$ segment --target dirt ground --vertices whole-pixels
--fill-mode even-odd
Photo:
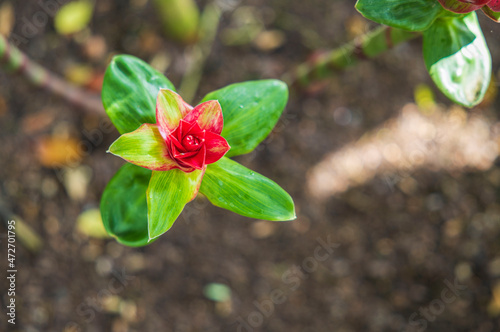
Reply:
[[[382,129],[414,100],[414,91],[420,83],[431,87],[445,115],[451,103],[435,89],[424,68],[420,38],[338,74],[323,91],[313,94],[292,90],[287,108],[274,132],[257,150],[236,160],[275,181],[291,194],[296,204],[298,220],[282,223],[253,220],[213,206],[201,196],[189,205],[171,230],[154,243],[142,248],[127,248],[111,239],[91,238],[78,230],[75,223],[81,212],[98,207],[103,188],[123,162],[105,152],[118,135],[116,130],[106,135],[73,167],[48,167],[40,157],[40,146],[47,137],[72,137],[78,142],[89,140],[84,133],[98,128],[100,117],[85,113],[63,100],[29,85],[23,78],[0,73],[0,203],[30,226],[44,242],[36,253],[17,242],[16,325],[7,324],[5,309],[8,299],[3,277],[0,331],[90,331],[94,332],[157,331],[193,332],[260,331],[340,332],[369,331],[463,331],[486,332],[500,331],[500,205],[497,201],[500,182],[500,168],[494,157],[475,168],[413,167],[403,173],[396,168],[376,171],[374,175],[318,200],[308,186],[313,169],[326,157]],[[353,0],[319,0],[226,0],[219,3],[233,8],[224,12],[213,50],[206,63],[195,103],[210,91],[232,83],[253,79],[278,78],[317,50],[334,48],[351,39],[355,34],[374,26],[355,12]],[[177,87],[186,68],[189,49],[165,38],[152,4],[144,0],[99,0],[86,38],[97,37],[105,46],[103,57],[89,55],[84,42],[56,34],[51,20],[19,48],[35,61],[64,76],[74,64],[85,64],[98,74],[103,72],[111,54],[129,53],[165,68],[166,74]],[[271,35],[278,44],[271,48],[265,41],[236,45],[224,37],[239,27],[237,14],[253,15]],[[454,109],[465,124],[479,117],[487,137],[496,142],[498,97],[490,105],[470,111]],[[500,68],[500,26],[479,15],[492,55],[495,76]],[[40,10],[35,0],[14,3],[16,22],[13,32],[21,35],[24,21]],[[231,291],[230,299],[218,302],[208,299],[203,290],[212,283],[225,284]],[[7,271],[6,228],[2,226],[0,270]],[[208,2],[197,1],[202,8]]]

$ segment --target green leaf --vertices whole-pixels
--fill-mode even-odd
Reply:
[[[500,22],[500,12],[495,12],[488,7],[489,6],[484,6],[482,9],[485,14],[486,15],[490,18],[496,22]]]
[[[428,29],[439,16],[445,11],[441,5],[437,0],[358,0],[355,6],[360,13],[367,18],[378,23],[387,25],[393,27],[413,31],[422,31]]]
[[[148,222],[149,238],[152,239],[156,238],[169,230],[182,211],[185,205],[195,197],[198,191],[203,174],[203,170],[196,170],[190,173],[186,173],[178,169],[167,171],[154,171],[147,191],[148,213]]]
[[[225,156],[235,156],[251,152],[260,142],[264,140],[275,126],[285,107],[288,99],[288,88],[286,84],[278,80],[261,80],[234,84],[228,86],[210,93],[203,98],[202,102],[210,100],[218,100],[221,105],[224,119],[224,127],[221,135],[225,138],[231,147],[231,150]]]
[[[211,203],[219,207],[224,208],[247,217],[276,221],[282,221],[291,220],[296,218],[293,200],[288,193],[284,191],[281,187],[271,180],[257,173],[226,157],[224,157],[217,162],[208,166],[201,185],[200,191],[209,199]]]
[[[153,170],[162,171],[166,171],[177,167],[177,163],[169,157],[168,149],[156,125],[150,124],[144,124],[135,131],[121,135],[109,148],[109,152],[121,158],[138,166],[144,167]]]
[[[67,35],[71,34],[76,33],[86,28],[92,18],[93,4],[91,1],[81,0],[83,1],[77,1],[71,2],[63,6],[57,13],[54,19],[54,26],[56,30],[59,34]]]
[[[176,91],[173,84],[163,75],[138,58],[127,55],[114,56],[106,71],[103,84],[102,95],[103,104],[106,111],[111,120],[120,133],[123,134],[134,130],[144,123],[156,123],[155,113],[156,109],[156,99],[160,88],[164,88]]]
[[[107,233],[114,237],[119,242],[128,246],[143,246],[147,244],[149,239],[148,234],[147,209],[146,192],[152,171],[127,163],[120,168],[107,185],[102,195],[100,207],[103,223]]]
[[[424,32],[423,47],[424,60],[431,77],[442,92],[455,103],[471,108],[481,102],[487,90],[491,76],[491,57],[475,13],[471,13],[465,16],[438,20],[430,29]]]

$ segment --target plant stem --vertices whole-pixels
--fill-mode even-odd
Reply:
[[[336,49],[324,53],[299,65],[296,69],[294,73],[286,75],[284,79],[291,85],[296,84],[302,87],[306,87],[315,81],[325,79],[333,75],[337,71],[355,65],[361,60],[370,59],[390,49],[399,44],[417,37],[422,34],[394,28],[382,26]]]
[[[216,4],[212,3],[206,6],[201,16],[199,28],[200,40],[196,44],[192,46],[190,53],[190,58],[191,62],[186,71],[181,82],[179,89],[180,92],[186,102],[191,103],[196,94],[203,72],[203,70],[206,60],[210,54],[213,43],[215,39],[218,26],[220,21],[221,13],[221,9]]]
[[[8,42],[4,35],[0,35],[0,66],[10,72],[22,75],[27,78],[29,82],[38,87],[44,88],[62,97],[85,110],[93,113],[102,114],[104,111],[101,100],[99,95],[85,91],[78,87],[64,80],[48,70],[33,62],[15,46]]]

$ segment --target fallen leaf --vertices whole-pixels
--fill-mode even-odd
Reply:
[[[92,18],[93,6],[92,2],[84,0],[80,1],[74,1],[67,4],[62,7],[57,13],[54,19],[54,25],[56,30],[59,34],[66,35],[70,35],[78,32],[86,28]]]
[[[78,164],[84,156],[79,145],[79,141],[73,138],[54,136],[45,136],[38,139],[36,150],[36,155],[40,163],[45,167],[56,168]]]
[[[15,20],[14,9],[13,5],[9,2],[6,2],[1,5],[0,6],[0,34],[7,38],[10,34],[14,25]]]
[[[100,210],[96,208],[85,211],[78,216],[76,225],[76,229],[81,233],[90,237],[97,238],[108,238],[110,237],[107,233],[104,227],[101,216]]]

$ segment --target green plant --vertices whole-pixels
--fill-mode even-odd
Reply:
[[[288,99],[288,90],[285,84],[276,80],[254,81],[234,84],[208,94],[197,107],[193,108],[182,100],[169,80],[144,62],[132,56],[117,56],[111,62],[105,76],[102,94],[104,107],[111,120],[122,135],[110,148],[111,152],[141,167],[129,164],[124,165],[110,181],[103,194],[101,202],[101,211],[106,231],[120,242],[132,246],[145,245],[165,232],[171,227],[187,203],[194,199],[199,190],[215,205],[249,217],[277,221],[295,219],[294,205],[290,196],[274,182],[228,158],[250,152],[268,135],[279,119]]]
[[[432,79],[443,93],[454,102],[467,107],[473,107],[482,101],[489,85],[491,77],[491,56],[476,15],[475,10],[481,8],[491,18],[498,21],[500,17],[500,9],[497,1],[476,0],[470,1],[458,0],[398,0],[358,0],[356,4],[357,10],[368,19],[399,29],[423,33],[423,55],[426,66]]]

